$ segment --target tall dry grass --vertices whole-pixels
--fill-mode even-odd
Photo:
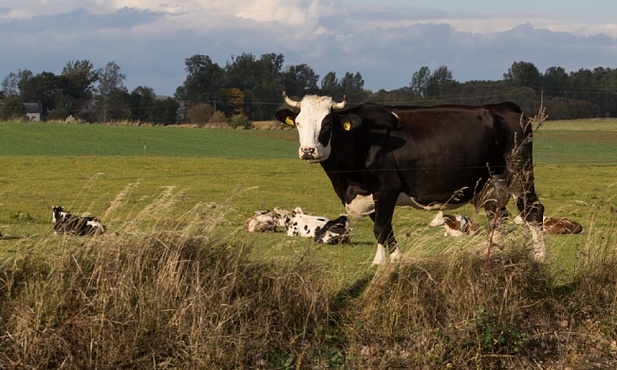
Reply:
[[[170,217],[181,193],[170,187],[163,190],[159,197],[125,221],[112,218],[116,209],[126,206],[127,187],[104,215],[115,231],[92,239],[49,235],[32,245],[23,245],[13,258],[0,263],[0,368],[176,368],[255,369],[326,368],[375,369],[398,368],[495,368],[610,368],[617,365],[617,270],[615,210],[608,203],[597,206],[610,215],[609,226],[591,230],[572,281],[564,286],[549,268],[532,260],[528,238],[512,237],[503,251],[495,250],[486,269],[483,249],[478,247],[483,238],[473,238],[423,258],[409,253],[402,262],[366,272],[365,276],[335,292],[312,250],[286,261],[256,262],[249,256],[252,247],[241,234],[234,234],[226,224],[226,212],[232,204],[216,206],[201,203],[180,217]],[[414,246],[421,250],[430,240],[419,238]]]
[[[51,235],[35,245],[21,250],[13,260],[2,265],[0,276],[0,367],[43,368],[256,368],[302,356],[306,348],[320,341],[319,328],[328,327],[330,315],[325,283],[306,259],[283,266],[250,262],[247,257],[251,246],[214,230],[224,219],[224,210],[201,204],[178,219],[170,218],[171,208],[179,194],[167,188],[159,198],[142,210],[131,220],[116,226],[117,231],[94,239],[74,238]]]

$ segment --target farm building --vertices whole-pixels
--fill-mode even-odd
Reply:
[[[30,121],[38,122],[41,121],[42,115],[43,110],[40,102],[23,102],[24,111],[25,113],[25,117]],[[6,102],[0,101],[0,110],[5,103]]]
[[[30,120],[28,121],[33,121],[37,122],[41,121],[42,107],[40,102],[24,102],[23,104],[25,109],[26,115],[26,117]]]

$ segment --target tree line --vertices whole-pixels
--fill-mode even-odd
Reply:
[[[104,68],[96,69],[89,60],[68,61],[59,76],[47,71],[34,75],[29,69],[10,73],[2,80],[0,119],[14,119],[24,115],[22,102],[36,101],[41,103],[44,119],[63,120],[70,116],[89,122],[104,122],[124,120],[166,124],[190,122],[199,124],[214,120],[225,121],[233,125],[246,125],[251,121],[272,119],[273,113],[282,102],[281,93],[284,89],[290,96],[299,98],[307,94],[329,95],[338,100],[345,97],[351,105],[369,101],[391,105],[429,105],[447,103],[477,105],[508,101],[518,103],[526,113],[532,114],[539,109],[541,102],[546,106],[548,115],[553,119],[568,119],[602,117],[617,117],[617,70],[605,67],[567,72],[561,67],[550,67],[542,74],[533,63],[522,61],[514,62],[501,80],[457,82],[446,65],[432,70],[425,65],[411,75],[400,89],[372,91],[364,88],[364,80],[360,72],[348,72],[339,78],[333,71],[320,78],[308,64],[284,65],[284,55],[271,53],[258,57],[249,53],[233,56],[224,67],[214,62],[209,56],[196,54],[185,60],[186,78],[172,97],[158,97],[152,88],[141,85],[129,93],[124,84],[126,77],[116,63],[110,62]]]

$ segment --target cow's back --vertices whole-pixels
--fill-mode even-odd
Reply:
[[[385,151],[391,158],[404,183],[407,187],[406,192],[423,204],[438,202],[461,203],[469,201],[483,186],[492,175],[503,173],[506,169],[506,158],[519,139],[525,136],[522,128],[518,121],[520,117],[520,109],[511,102],[487,106],[459,106],[449,105],[429,107],[392,107],[392,111],[399,119],[399,126],[391,131],[388,146]],[[453,197],[453,190],[462,189],[458,197]]]

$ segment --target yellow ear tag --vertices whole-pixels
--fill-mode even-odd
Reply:
[[[285,123],[290,126],[294,126],[294,122],[292,118],[288,117],[285,119]]]
[[[348,121],[346,121],[345,123],[344,121],[343,128],[345,131],[349,131],[351,128],[351,123]]]

